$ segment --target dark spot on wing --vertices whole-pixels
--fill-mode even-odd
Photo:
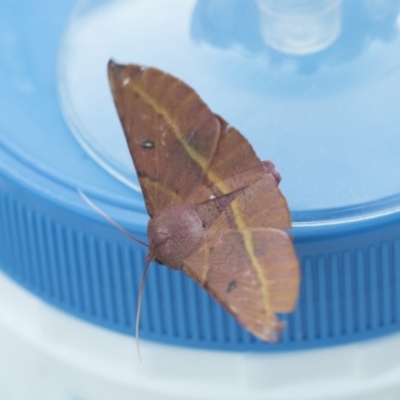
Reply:
[[[269,251],[269,246],[267,243],[263,242],[259,243],[256,244],[254,251],[257,258],[263,258]]]
[[[226,293],[230,293],[231,292],[235,289],[236,289],[237,285],[237,282],[234,280],[232,280],[228,285],[226,291]]]
[[[149,150],[154,149],[154,146],[155,148],[154,142],[153,142],[149,140],[146,140],[142,142],[141,141],[140,146],[144,149]]]

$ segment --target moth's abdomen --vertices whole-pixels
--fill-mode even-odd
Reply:
[[[150,244],[150,252],[153,257],[162,263],[174,269],[181,268],[184,258],[190,254],[198,247],[199,243],[203,236],[205,231],[201,220],[193,206],[187,202],[182,202],[171,205],[150,220],[148,227],[148,233]]]

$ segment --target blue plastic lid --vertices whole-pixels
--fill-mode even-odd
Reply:
[[[218,349],[276,351],[322,346],[358,340],[400,330],[400,195],[396,177],[400,172],[400,112],[400,33],[400,1],[316,1],[284,0],[234,1],[210,0],[187,1],[169,0],[58,2],[54,4],[28,6],[23,0],[7,1],[0,4],[0,180],[0,242],[0,268],[16,281],[51,304],[88,321],[116,331],[132,334],[139,280],[146,252],[109,226],[82,202],[75,189],[80,188],[97,204],[133,234],[144,239],[148,219],[107,83],[106,66],[109,57],[121,63],[132,62],[154,66],[176,75],[196,89],[212,110],[238,128],[250,141],[261,158],[274,160],[283,177],[281,188],[293,213],[295,246],[302,264],[302,286],[296,311],[281,317],[288,322],[280,343],[272,345],[262,343],[238,326],[208,295],[185,276],[156,265],[149,271],[142,311],[141,337],[179,345]]]
[[[400,145],[398,105],[400,101],[400,92],[394,89],[399,83],[400,52],[399,47],[399,2],[354,1],[346,2],[327,0],[232,1],[228,4],[222,1],[166,2],[152,0],[131,2],[85,2],[85,9],[79,10],[72,19],[60,55],[60,91],[63,109],[72,131],[92,156],[105,168],[135,190],[140,191],[123,135],[117,135],[121,130],[112,100],[105,72],[105,65],[110,57],[122,63],[132,62],[157,67],[179,77],[196,89],[213,111],[221,115],[247,137],[261,158],[274,160],[283,177],[281,189],[287,197],[296,222],[358,218],[398,206],[399,187],[391,177],[400,169],[398,153]],[[336,21],[337,40],[315,53],[302,43],[294,43],[293,54],[279,52],[265,44],[259,24],[276,21],[265,20],[265,9],[287,17],[290,23],[302,23],[301,16],[307,11],[307,27],[313,21],[327,24],[326,30],[332,30],[326,14]],[[296,21],[293,16],[304,2],[310,8],[303,11]],[[277,26],[275,35],[291,35]],[[329,34],[316,31],[314,41]],[[307,37],[306,46],[312,41],[313,37]],[[305,54],[296,54],[303,49]]]

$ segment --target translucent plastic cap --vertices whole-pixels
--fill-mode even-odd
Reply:
[[[322,51],[331,45],[341,33],[341,28],[342,14],[341,10],[342,0],[258,0],[259,10],[259,19],[261,34],[267,45],[281,52],[291,54],[304,55]]]

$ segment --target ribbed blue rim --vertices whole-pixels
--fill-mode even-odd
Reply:
[[[13,280],[49,304],[69,314],[112,331],[133,335],[138,286],[144,263],[145,250],[128,240],[85,205],[77,193],[78,182],[87,182],[80,186],[91,199],[132,233],[144,240],[147,220],[142,199],[112,179],[93,162],[76,162],[83,159],[84,153],[73,140],[59,112],[54,85],[57,79],[55,64],[63,24],[75,0],[47,4],[48,15],[34,14],[36,5],[29,5],[21,1],[4,3],[6,12],[0,15],[1,24],[14,15],[21,34],[20,42],[26,43],[26,48],[15,59],[30,59],[32,71],[17,70],[10,64],[1,63],[0,80],[4,90],[0,92],[0,98],[10,109],[2,109],[0,125],[0,269]],[[369,217],[361,219],[332,219],[328,209],[324,219],[319,211],[313,218],[294,215],[297,224],[293,231],[296,249],[301,262],[302,281],[298,306],[293,314],[281,316],[287,323],[281,342],[271,345],[260,342],[243,329],[197,285],[182,274],[156,264],[150,269],[144,295],[140,335],[144,339],[181,346],[238,351],[284,351],[328,346],[358,341],[400,331],[400,213],[394,206],[398,200],[388,199],[386,212],[377,213],[373,205],[361,215]],[[58,153],[44,152],[37,143],[39,136],[51,142]],[[32,81],[36,92],[18,92],[16,83]],[[50,32],[47,45],[42,46],[43,32]],[[37,58],[45,61],[35,70]],[[66,163],[68,170],[59,168],[59,162]],[[40,153],[48,158],[36,157]]]
[[[140,332],[141,338],[164,343],[209,349],[244,351],[278,351],[304,349],[354,342],[398,331],[400,326],[400,221],[397,213],[385,217],[342,225],[332,236],[332,230],[313,227],[294,229],[296,250],[301,261],[302,279],[299,302],[294,313],[281,317],[288,323],[280,342],[272,345],[260,342],[243,329],[197,285],[182,274],[154,264],[149,272],[144,296]],[[48,303],[74,316],[107,329],[132,336],[139,282],[144,263],[145,251],[127,239],[89,210],[73,189],[47,177],[22,162],[9,149],[0,146],[0,243],[0,268],[13,280]],[[58,197],[50,198],[49,192],[57,193]]]

